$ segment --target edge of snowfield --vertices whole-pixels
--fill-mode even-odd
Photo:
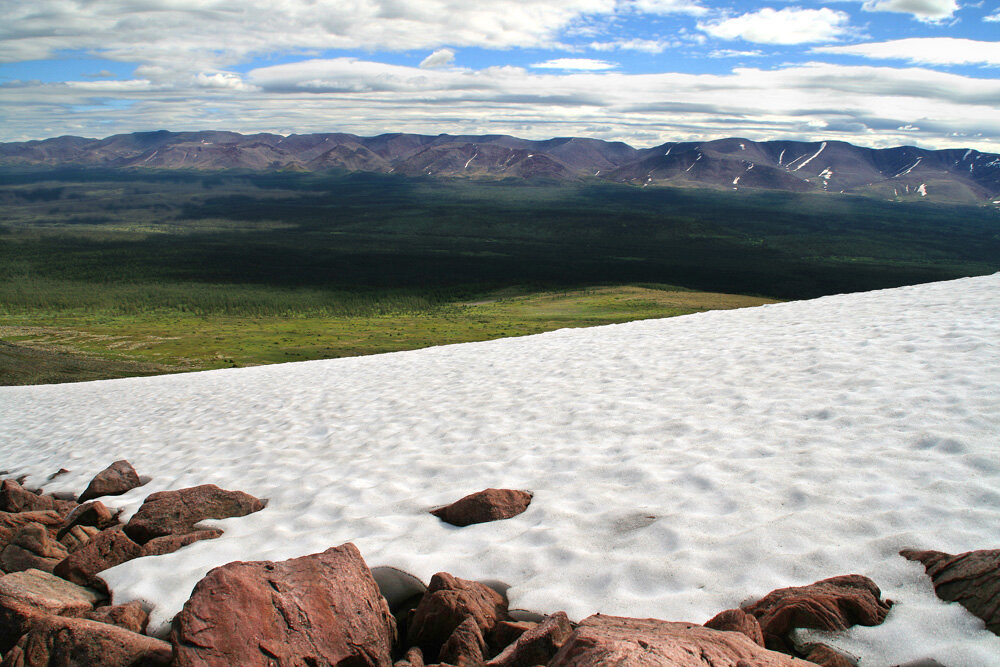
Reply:
[[[234,560],[285,560],[353,540],[371,566],[394,566],[427,581],[434,572],[507,582],[512,606],[546,613],[564,608],[574,620],[596,612],[698,622],[777,588],[849,573],[869,575],[896,604],[882,627],[853,629],[831,642],[862,658],[865,667],[934,657],[950,667],[991,664],[1000,653],[1000,640],[960,606],[938,601],[921,567],[896,555],[904,546],[957,552],[997,547],[1000,526],[1000,274],[805,301],[366,357],[76,384],[0,388],[0,462],[36,486],[62,466],[73,471],[45,485],[45,490],[81,492],[95,472],[124,457],[152,481],[120,497],[102,499],[130,516],[151,492],[209,483],[270,499],[265,511],[216,523],[226,534],[165,556],[133,560],[103,573],[118,603],[136,598],[153,607],[151,628],[162,633],[207,569]],[[536,493],[526,513],[506,521],[454,529],[426,511],[486,487],[522,488]]]

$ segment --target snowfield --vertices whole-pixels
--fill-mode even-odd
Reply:
[[[211,483],[270,499],[265,511],[216,523],[226,534],[165,556],[133,560],[104,573],[117,602],[140,598],[155,607],[151,627],[163,630],[207,569],[234,560],[287,559],[353,541],[371,566],[395,566],[426,581],[437,571],[509,583],[511,606],[547,613],[564,608],[575,621],[594,612],[698,622],[777,588],[849,573],[869,575],[896,604],[883,627],[857,628],[834,642],[861,658],[866,667],[934,657],[949,666],[998,664],[1000,641],[958,605],[938,602],[921,567],[896,555],[904,546],[956,552],[1000,546],[1000,274],[990,276],[813,300],[358,358],[76,384],[0,388],[0,466],[38,486],[62,466],[73,471],[45,485],[46,491],[82,491],[92,476],[116,459],[127,458],[150,483],[105,503],[131,514],[154,491]],[[461,528],[445,525],[427,511],[487,486],[533,490],[535,497],[527,512],[511,520]]]

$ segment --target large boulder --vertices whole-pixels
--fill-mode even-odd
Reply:
[[[168,554],[178,550],[187,545],[203,540],[216,538],[222,535],[224,531],[217,529],[206,529],[184,534],[176,535],[170,535],[153,539],[142,546],[142,556],[155,556]]]
[[[807,586],[783,588],[773,591],[753,604],[743,606],[744,611],[755,616],[760,624],[767,648],[789,652],[793,650],[788,638],[789,632],[797,627],[835,632],[844,630],[855,625],[872,626],[882,624],[892,605],[891,601],[881,600],[881,591],[871,579],[860,575],[845,575],[822,580]]]
[[[93,526],[85,526],[75,525],[59,539],[60,543],[66,548],[70,554],[89,543],[101,530]]]
[[[985,622],[987,629],[1000,636],[1000,549],[971,551],[955,555],[934,551],[902,550],[900,554],[910,560],[920,562],[931,579],[937,596],[943,600],[958,603]]]
[[[78,503],[84,503],[99,497],[120,495],[142,485],[139,475],[128,461],[120,460],[115,462],[95,476],[85,490],[78,499]]]
[[[211,570],[197,585],[183,609],[174,619],[171,636],[175,649],[175,667],[199,666],[206,667],[293,665],[350,665],[354,667],[389,667],[396,631],[389,609],[357,548],[351,543],[321,553],[280,562],[235,562]]]
[[[459,527],[475,524],[511,518],[524,512],[531,502],[532,494],[526,491],[489,488],[466,496],[451,504],[431,511],[431,513],[446,522]]]
[[[483,664],[488,649],[482,633],[473,617],[469,616],[454,630],[442,647],[439,653],[439,662],[466,667],[477,667]]]
[[[98,607],[90,611],[84,612],[81,617],[91,620],[118,626],[137,633],[144,634],[147,627],[149,618],[148,614],[138,601],[133,601],[120,605]]]
[[[175,534],[183,534],[193,532],[197,523],[207,519],[221,519],[243,516],[264,509],[264,502],[244,492],[223,490],[212,483],[191,488],[153,493],[145,499],[144,503],[125,526],[125,533],[137,543],[144,544],[155,538]]]
[[[631,667],[703,667],[713,665],[732,667],[750,665],[754,667],[816,667],[809,663],[759,646],[741,633],[715,630],[688,623],[669,622],[653,619],[640,619],[595,615],[583,620],[553,659],[548,663],[548,667],[594,667],[612,665],[627,665]]]
[[[526,631],[498,655],[485,664],[489,667],[533,667],[537,665],[546,665],[558,652],[572,634],[573,629],[565,612],[556,612],[533,628]]]
[[[7,573],[35,569],[51,572],[55,566],[69,554],[66,548],[60,543],[51,537],[50,533],[44,525],[37,523],[29,523],[21,528],[11,539],[9,544],[0,551],[0,567]]]
[[[37,619],[50,614],[81,615],[90,610],[101,597],[94,591],[83,588],[42,571],[30,570],[0,577],[0,654],[6,653],[32,625]]]
[[[407,645],[419,647],[429,662],[434,662],[442,646],[452,634],[468,617],[472,617],[482,636],[488,636],[498,620],[507,620],[507,603],[503,596],[487,586],[477,582],[460,579],[447,573],[438,573],[433,576],[427,590],[417,607],[408,628]]]
[[[35,511],[56,511],[63,514],[71,509],[75,504],[64,501],[60,501],[52,497],[34,493],[24,488],[18,482],[8,479],[0,483],[0,511],[12,513]]]
[[[87,526],[94,527],[100,530],[111,527],[117,523],[117,515],[99,501],[91,501],[75,507],[67,516],[56,537],[60,540],[76,526]]]
[[[761,647],[765,645],[763,634],[760,624],[754,616],[741,609],[730,609],[721,612],[708,621],[704,623],[704,627],[717,630],[741,632]]]
[[[44,511],[8,512],[0,511],[0,545],[8,544],[13,536],[23,527],[32,523],[42,524],[51,534],[55,534],[63,521],[63,517],[59,512],[51,510],[42,510]]]
[[[107,592],[106,583],[96,575],[100,572],[138,557],[142,556],[142,547],[131,540],[125,533],[121,526],[116,526],[100,532],[85,545],[72,552],[52,570],[54,574],[75,583]]]
[[[57,616],[46,616],[35,620],[28,631],[7,654],[1,667],[106,667],[165,667],[171,663],[171,647],[169,643],[112,625],[81,618],[69,618]]]

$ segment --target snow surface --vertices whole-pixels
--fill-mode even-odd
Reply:
[[[11,475],[30,474],[28,484],[41,484],[61,466],[73,471],[45,485],[46,490],[81,492],[93,475],[115,459],[128,458],[151,482],[107,503],[131,515],[149,493],[210,482],[270,499],[265,511],[216,523],[226,534],[165,556],[138,559],[104,572],[118,602],[137,598],[155,606],[151,627],[160,632],[208,568],[234,560],[287,559],[353,540],[371,566],[395,566],[427,581],[435,571],[508,583],[512,606],[542,612],[564,609],[575,619],[597,612],[699,622],[779,587],[855,572],[871,576],[897,604],[883,627],[856,628],[836,640],[871,667],[931,656],[950,666],[996,664],[1000,641],[959,606],[938,601],[921,567],[896,555],[903,546],[957,552],[998,546],[1000,535],[1000,394],[1000,279],[998,275],[738,310],[365,357],[76,384],[0,388],[0,460]],[[489,486],[532,490],[535,497],[527,512],[510,520],[461,528],[447,526],[426,511]]]

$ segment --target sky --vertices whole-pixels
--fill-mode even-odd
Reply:
[[[573,135],[623,141],[637,147],[736,136],[750,139],[843,140],[866,146],[964,147],[1000,152],[1000,0],[827,0],[722,2],[713,0],[175,0],[0,0],[0,141],[20,141],[66,135],[98,138],[132,131],[221,129],[247,133],[348,132],[368,136],[389,132],[472,134],[498,133],[538,139]]]

